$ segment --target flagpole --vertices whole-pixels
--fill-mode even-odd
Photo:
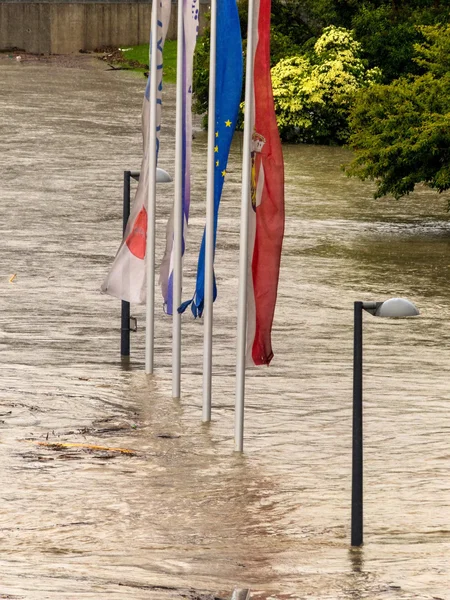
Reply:
[[[236,387],[235,418],[235,451],[243,452],[244,411],[246,347],[247,335],[247,292],[248,270],[248,237],[249,214],[251,187],[251,156],[253,97],[253,78],[254,64],[253,41],[254,0],[249,0],[248,9],[248,23],[246,69],[244,127],[243,144],[242,188],[241,205],[240,236],[239,280],[238,301],[237,344]]]
[[[173,287],[172,360],[172,398],[180,398],[181,392],[181,315],[177,310],[181,303],[182,287],[182,248],[183,226],[183,204],[182,200],[183,180],[182,166],[183,158],[183,70],[185,54],[183,0],[178,0],[177,33],[177,73],[176,106],[175,165],[175,189],[174,212],[173,269]]]
[[[213,272],[214,250],[214,194],[215,148],[216,144],[215,131],[215,115],[216,57],[217,25],[217,0],[211,0],[211,22],[210,47],[208,125],[207,185],[206,216],[205,263],[205,287],[204,310],[204,343],[203,366],[203,402],[202,421],[208,423],[211,419],[211,395],[212,373],[212,340],[213,318]]]
[[[146,331],[145,356],[145,374],[153,374],[154,364],[154,306],[155,300],[154,296],[155,276],[155,224],[156,202],[156,167],[157,159],[156,136],[157,101],[157,55],[158,13],[157,8],[158,0],[152,1],[151,25],[150,72],[149,114],[148,167],[148,196],[146,262],[147,272]]]

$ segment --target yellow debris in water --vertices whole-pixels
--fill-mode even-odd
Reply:
[[[12,274],[14,275],[11,275],[9,279],[9,283],[12,283],[16,277],[16,274]]]
[[[30,443],[41,446],[44,446],[53,449],[62,449],[79,448],[91,450],[95,450],[113,452],[118,452],[118,453],[134,455],[138,453],[134,450],[123,448],[112,447],[83,443],[54,442],[49,442],[29,440],[24,440]]]

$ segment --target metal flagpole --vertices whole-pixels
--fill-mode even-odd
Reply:
[[[179,398],[181,393],[181,315],[177,310],[181,303],[182,285],[182,252],[183,218],[182,191],[183,182],[182,173],[183,143],[183,68],[185,51],[184,34],[184,20],[183,9],[184,1],[178,0],[177,51],[177,79],[176,102],[176,129],[175,152],[175,194],[174,207],[173,276],[173,311],[172,344],[172,398]]]
[[[145,366],[145,374],[152,374],[154,366],[154,340],[155,266],[155,224],[156,202],[156,167],[157,159],[156,136],[157,101],[157,47],[158,25],[158,0],[153,0],[152,4],[151,23],[150,73],[149,115],[148,168],[148,210],[146,256],[147,280],[146,323]]]
[[[240,234],[239,283],[238,300],[237,347],[236,383],[235,422],[235,451],[243,452],[244,412],[246,347],[247,335],[247,291],[248,269],[248,232],[251,186],[251,149],[253,114],[253,78],[254,64],[253,41],[254,0],[249,0],[248,11],[247,53],[246,64],[245,101],[244,126],[243,153]]]
[[[213,271],[214,249],[214,188],[215,154],[216,139],[215,134],[215,101],[216,67],[217,14],[217,0],[211,0],[211,23],[210,46],[209,91],[208,122],[208,141],[207,174],[206,226],[205,255],[205,286],[204,309],[204,343],[203,366],[203,404],[202,419],[205,423],[211,420],[211,394],[212,372],[212,340],[213,318]]]

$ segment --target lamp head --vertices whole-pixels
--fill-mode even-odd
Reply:
[[[420,315],[419,311],[413,303],[404,298],[392,298],[383,302],[362,302],[362,308],[374,316],[389,318],[402,318]]]
[[[159,183],[167,183],[172,181],[172,177],[163,169],[158,167],[156,170],[156,182]]]
[[[167,183],[172,182],[172,178],[169,174],[168,172],[161,168],[157,167],[156,172],[156,183]],[[140,179],[140,172],[138,171],[130,171],[130,177],[131,177],[137,181],[141,180]]]

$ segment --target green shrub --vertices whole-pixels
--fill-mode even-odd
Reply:
[[[450,26],[441,27],[424,27],[420,30],[426,42],[414,46],[417,53],[416,61],[421,68],[428,71],[419,76],[400,78],[388,85],[376,85],[358,95],[351,116],[352,134],[349,145],[356,153],[352,163],[346,167],[347,173],[362,179],[374,180],[377,184],[376,198],[390,193],[397,199],[413,191],[417,183],[423,183],[440,192],[450,189],[450,74],[448,70],[450,42]]]
[[[360,57],[361,46],[347,29],[329,26],[317,41],[311,56],[297,56],[281,60],[272,70],[272,80],[276,114],[281,137],[288,141],[329,144],[342,144],[349,138],[349,125],[348,121],[351,104],[357,91],[374,83],[380,78],[380,71],[376,69],[368,70]]]
[[[301,44],[311,38],[311,31],[292,11],[292,7],[296,5],[296,0],[288,0],[284,2],[280,0],[272,0],[271,45],[271,66],[275,66],[283,57],[297,55],[301,50]],[[210,26],[205,29],[203,36],[198,39],[196,49],[194,61],[193,88],[194,95],[193,110],[196,114],[203,115],[203,124],[206,128],[209,90],[209,62],[210,40]],[[247,0],[239,0],[238,6],[244,55],[244,70],[245,68],[247,25],[247,19],[248,15]]]

